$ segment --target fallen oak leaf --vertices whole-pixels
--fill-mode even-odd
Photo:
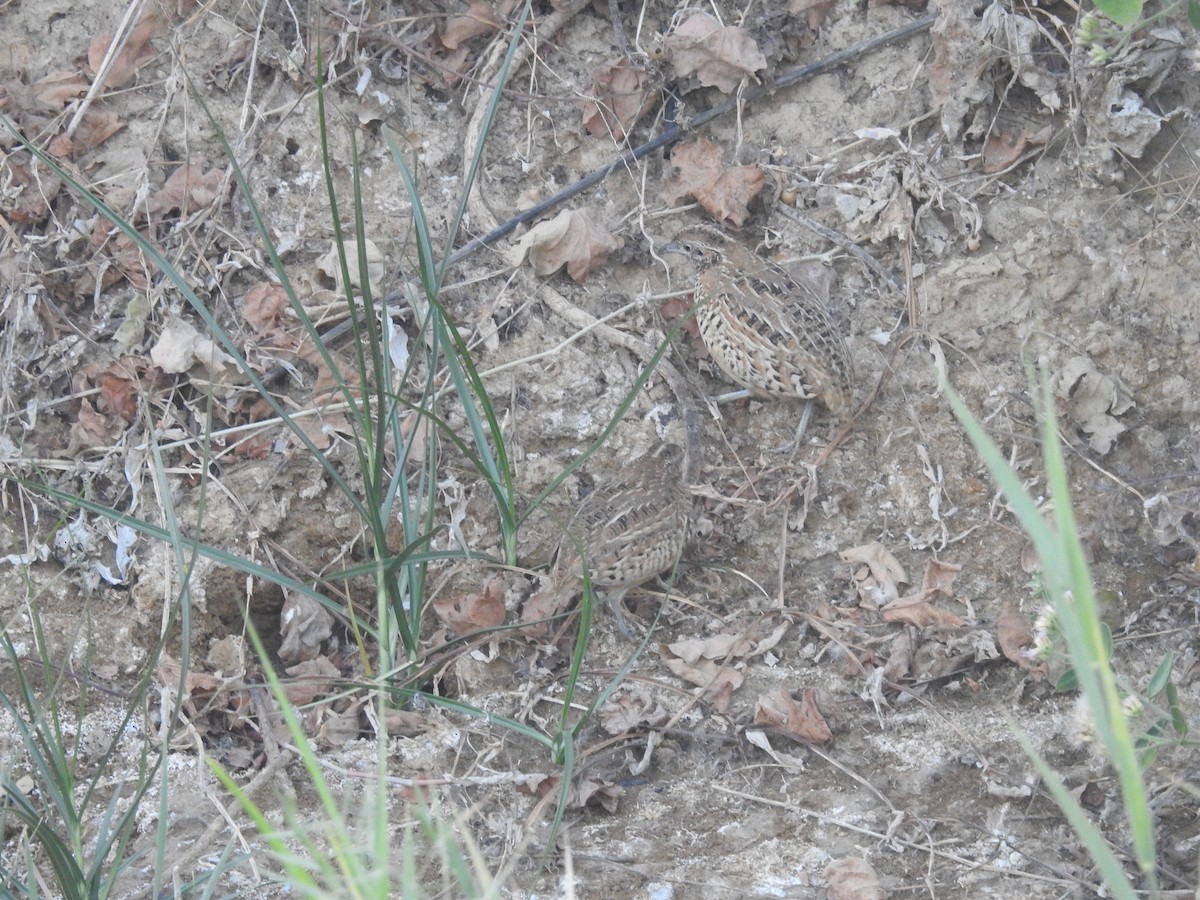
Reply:
[[[754,724],[768,726],[803,742],[816,744],[825,743],[832,739],[833,735],[815,700],[815,691],[806,688],[798,702],[786,688],[779,686],[775,692],[760,695],[755,703]]]
[[[593,80],[582,103],[582,124],[590,135],[610,135],[615,140],[623,140],[632,126],[653,107],[653,95],[643,87],[648,71],[635,65],[627,58],[622,57],[603,64],[593,71]]]
[[[908,578],[902,566],[890,552],[879,541],[840,551],[839,558],[846,562],[864,564],[866,569],[857,569],[853,577],[860,599],[860,605],[868,609],[877,609],[898,599],[900,588],[908,584]]]
[[[714,86],[726,94],[735,90],[743,78],[754,77],[755,72],[767,66],[767,60],[747,31],[737,26],[723,26],[712,14],[696,13],[681,24],[666,40],[672,63],[677,73],[682,76],[695,74],[702,86]]]
[[[224,178],[224,170],[214,168],[204,173],[205,160],[198,160],[179,167],[169,176],[162,188],[150,195],[147,201],[147,208],[151,215],[160,215],[178,209],[183,217],[209,206],[220,196],[220,188]]]
[[[129,34],[124,44],[112,60],[101,86],[105,89],[112,89],[123,85],[132,78],[137,71],[153,59],[158,54],[149,42],[161,29],[163,21],[156,12],[150,12],[142,18]],[[94,76],[99,74],[114,37],[111,33],[102,33],[94,38],[89,46],[87,71]]]
[[[448,50],[456,50],[463,44],[477,37],[498,31],[505,26],[502,17],[512,10],[514,3],[510,0],[500,3],[498,7],[488,0],[470,0],[467,11],[461,15],[450,18],[439,35],[439,40]]]
[[[1029,651],[1036,643],[1034,635],[1028,622],[1011,601],[1005,601],[995,625],[996,640],[1004,656],[1030,674],[1036,681],[1048,674],[1045,662],[1036,662]]]
[[[729,711],[732,699],[732,693],[740,687],[744,680],[744,675],[726,666],[719,666],[710,660],[703,660],[694,666],[670,654],[668,649],[663,649],[663,655],[666,666],[675,675],[703,689],[702,699],[711,705],[715,712],[724,713]]]
[[[928,600],[929,593],[923,591],[910,596],[893,601],[881,609],[884,622],[907,624],[923,629],[934,626],[959,627],[965,624],[964,620],[955,614],[932,605]]]
[[[504,622],[505,614],[504,598],[505,588],[503,578],[494,575],[479,592],[440,598],[434,601],[433,608],[439,619],[458,636],[477,631],[499,627]]]
[[[564,210],[552,219],[540,222],[521,238],[508,254],[508,262],[517,267],[528,257],[537,276],[548,276],[566,264],[568,276],[581,284],[589,273],[606,261],[610,253],[624,246],[624,241],[593,222],[584,210]]]
[[[724,224],[735,229],[740,228],[749,215],[748,205],[763,189],[766,179],[765,174],[756,165],[727,167],[723,163],[721,147],[703,136],[694,142],[677,144],[671,153],[671,163],[677,170],[676,175],[663,183],[662,192],[665,199],[674,204],[688,195]]]

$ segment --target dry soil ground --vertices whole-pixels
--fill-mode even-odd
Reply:
[[[1097,878],[1014,736],[1020,728],[1078,793],[1115,847],[1126,847],[1113,773],[1081,740],[1076,700],[1002,652],[1006,621],[1031,623],[1040,610],[1026,541],[937,386],[940,370],[966,399],[1036,497],[1046,493],[1027,366],[1050,378],[1078,518],[1115,635],[1115,668],[1138,689],[1171,651],[1184,710],[1194,715],[1200,353],[1197,36],[1182,21],[1160,23],[1097,63],[1076,41],[1079,13],[1070,3],[972,5],[712,4],[726,26],[742,23],[754,49],[691,62],[674,36],[694,14],[667,0],[600,0],[559,10],[536,1],[523,59],[500,106],[464,231],[474,237],[662,130],[665,90],[680,96],[679,121],[726,100],[750,69],[761,80],[937,11],[935,27],[721,117],[684,141],[712,140],[721,172],[696,172],[658,151],[565,204],[588,215],[611,249],[567,274],[509,262],[520,231],[458,265],[445,298],[505,423],[518,490],[533,497],[600,434],[679,311],[660,245],[683,227],[722,218],[741,242],[819,284],[854,358],[860,411],[851,428],[819,409],[802,446],[781,454],[799,410],[791,403],[704,404],[696,528],[649,646],[580,746],[580,790],[554,851],[539,857],[549,813],[530,792],[480,776],[555,773],[547,753],[497,728],[430,708],[415,713],[392,749],[396,775],[447,779],[435,792],[513,896],[559,896],[569,861],[577,897],[877,896],[842,861],[865,860],[888,897],[1091,896]],[[443,240],[512,12],[472,28],[458,2],[285,3],[273,0],[149,3],[106,88],[87,93],[124,5],[113,0],[17,0],[0,6],[6,114],[164,249],[257,367],[294,357],[295,319],[253,316],[274,277],[207,113],[229,138],[305,304],[335,297],[326,256],[333,240],[316,126],[315,47],[325,52],[333,174],[347,224],[352,133],[357,142],[367,235],[380,253],[380,285],[391,290],[414,270],[410,201],[382,138],[386,125],[414,165],[436,237]],[[206,331],[176,290],[75,195],[18,152],[3,162],[3,455],[7,465],[106,504],[156,517],[162,489],[209,542],[310,580],[363,557],[357,522],[320,467],[277,427],[221,456],[200,505],[195,437],[254,418],[233,370],[178,363],[163,340],[181,321]],[[70,707],[90,682],[90,714],[79,725],[81,763],[112,740],[113,712],[146,664],[179,580],[171,553],[144,536],[118,568],[115,531],[97,516],[73,513],[6,482],[0,615],[17,648],[32,655],[32,609],[40,615],[51,660],[83,679],[64,688]],[[435,688],[487,710],[549,728],[562,690],[568,638],[497,637],[440,662]],[[211,752],[248,781],[264,761],[254,728],[200,712],[172,760],[168,861],[186,877],[212,864],[230,829],[193,844],[232,805],[197,758]],[[655,375],[608,442],[521,533],[523,573],[503,572],[507,619],[518,619],[563,518],[581,494],[678,429],[680,396]],[[237,654],[248,579],[208,561],[193,575],[193,668],[240,683],[257,668]],[[1195,889],[1199,846],[1192,753],[1168,748],[1150,770],[1166,889]],[[500,533],[477,475],[452,460],[441,474],[444,507],[471,548],[496,553]],[[343,772],[374,760],[370,718],[317,704],[309,721],[322,757]],[[601,614],[584,669],[585,702],[619,669],[632,649]],[[730,387],[685,333],[668,354],[687,388],[710,398]],[[917,592],[925,576],[946,584],[923,614],[894,620],[870,601]],[[344,675],[360,676],[344,622],[311,646]],[[495,573],[479,567],[435,572],[438,596],[469,595]],[[613,136],[616,117],[582,117],[588,93],[625,99],[626,143]],[[255,583],[249,598],[256,623],[279,635],[279,592]],[[224,876],[222,891],[262,897],[263,857]],[[318,816],[295,765],[259,795],[270,809],[285,787]],[[597,87],[593,73],[627,50],[640,73]],[[284,388],[295,410],[313,402],[311,366]],[[645,628],[669,591],[655,585],[631,606]],[[166,484],[154,485],[147,439],[166,444]],[[354,459],[334,427],[322,447],[350,472]],[[136,842],[153,841],[158,805],[145,802]],[[16,827],[5,833],[5,865],[20,867]],[[10,741],[4,764],[18,779],[28,764]],[[587,319],[616,312],[607,325],[568,341]],[[846,562],[843,552],[874,545],[874,563]],[[121,889],[136,897],[148,877],[140,867]],[[138,735],[128,734],[117,759],[136,760]],[[784,724],[768,712],[796,699]]]

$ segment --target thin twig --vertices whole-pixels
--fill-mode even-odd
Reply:
[[[451,254],[446,266],[447,270],[482,249],[507,236],[521,225],[532,221],[571,198],[599,184],[614,172],[625,168],[742,105],[779,90],[808,80],[873,51],[929,29],[937,18],[929,15],[877,37],[861,41],[814,62],[790,70],[778,76],[769,83],[752,87],[735,97],[690,118],[686,124],[674,124],[652,140],[628,152],[612,162],[497,227],[484,236],[472,240]],[[352,328],[350,320],[344,320],[321,335],[322,342],[329,346]],[[387,293],[383,303],[389,307],[397,305],[404,299],[403,289]],[[278,365],[266,374],[264,381],[275,381],[286,370]]]

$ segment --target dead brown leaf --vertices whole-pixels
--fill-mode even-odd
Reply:
[[[521,615],[522,626],[520,633],[534,640],[544,639],[550,635],[551,623],[543,620],[549,620],[565,611],[571,599],[564,591],[545,590],[534,593],[523,605]]]
[[[768,726],[803,742],[819,744],[832,740],[833,734],[816,704],[814,691],[810,689],[804,690],[801,701],[796,701],[787,689],[781,686],[774,692],[760,695],[755,704],[754,724]]]
[[[72,100],[86,93],[88,86],[88,81],[81,73],[70,71],[59,71],[47,75],[39,79],[30,86],[39,103],[50,109],[60,109]]]
[[[900,630],[893,639],[887,653],[887,661],[884,667],[884,679],[894,684],[911,675],[917,649],[918,632],[912,629],[905,628]]]
[[[666,40],[672,63],[680,76],[695,75],[703,86],[714,86],[726,94],[735,90],[743,78],[753,77],[755,72],[767,66],[767,60],[749,33],[737,26],[724,26],[713,16],[706,13],[696,13],[681,24]]]
[[[75,392],[82,393],[98,390],[94,405],[86,398],[82,400],[77,421],[72,425],[71,446],[75,448],[109,447],[136,417],[141,397],[158,390],[160,374],[144,356],[127,356],[103,368],[98,365],[84,366],[73,375],[72,385]]]
[[[743,676],[735,670],[726,666],[720,666],[708,660],[704,660],[693,666],[669,653],[664,647],[663,654],[664,660],[669,670],[677,676],[693,684],[703,688],[702,699],[717,712],[724,713],[730,710],[733,692],[740,687],[744,680]]]
[[[291,592],[286,598],[280,616],[280,631],[283,641],[278,653],[280,658],[286,662],[295,663],[316,658],[320,653],[320,645],[332,635],[334,620],[332,614],[316,599],[306,594]]]
[[[581,808],[589,804],[600,807],[611,813],[616,811],[620,798],[623,794],[623,788],[619,785],[592,778],[581,778],[577,783],[572,785],[568,793],[567,805],[571,808]],[[532,777],[517,786],[519,791],[531,793],[540,799],[558,791],[561,785],[561,776],[554,775],[541,778],[535,781]]]
[[[654,105],[653,95],[643,87],[648,74],[644,68],[635,65],[627,58],[622,57],[603,64],[594,70],[592,83],[587,92],[588,96],[582,103],[582,123],[590,135],[609,135],[615,140],[623,140],[630,129]]]
[[[882,617],[885,622],[906,624],[921,628],[926,628],[934,626],[957,627],[964,625],[965,621],[955,614],[934,606],[930,603],[926,591],[890,602],[882,611]]]
[[[1015,163],[1025,153],[1032,148],[1044,145],[1053,132],[1051,126],[1046,126],[1036,131],[1025,128],[1017,132],[992,133],[987,137],[981,152],[982,172],[992,174],[1003,171]]]
[[[341,674],[336,666],[323,654],[285,668],[285,672],[294,680],[283,682],[284,692],[290,702],[298,706],[310,704],[319,698],[331,693]]]
[[[599,712],[600,722],[605,731],[611,735],[621,735],[646,728],[664,725],[670,718],[669,712],[645,685],[636,685],[623,688],[606,702]]]
[[[33,160],[23,160],[13,154],[5,161],[17,195],[11,205],[6,205],[5,214],[15,223],[22,225],[38,225],[44,222],[48,216],[51,203],[61,190],[63,182],[45,166]],[[119,273],[113,273],[114,277],[119,277]]]
[[[81,400],[77,417],[70,430],[69,449],[73,451],[80,449],[88,449],[100,447],[111,447],[123,429],[115,420],[109,418],[98,412],[88,399]]]
[[[447,21],[439,36],[443,45],[450,50],[456,50],[462,45],[476,37],[496,32],[504,27],[503,17],[513,8],[513,0],[505,0],[497,5],[487,0],[470,0],[467,10],[464,14],[452,17]]]
[[[504,596],[505,586],[503,578],[497,575],[492,577],[479,592],[440,598],[433,603],[434,612],[449,629],[459,636],[486,629],[496,628],[503,624],[505,616]]]
[[[609,254],[625,245],[623,239],[596,225],[585,210],[564,210],[552,219],[540,222],[518,241],[509,254],[510,265],[518,266],[528,257],[536,274],[543,277],[552,274],[566,264],[568,276],[581,284],[590,272],[605,262]]]
[[[108,71],[102,87],[107,90],[122,86],[132,79],[138,70],[152,60],[158,54],[149,42],[162,29],[163,21],[157,13],[152,11],[146,14],[132,30],[123,47],[119,50]],[[88,73],[96,76],[113,40],[113,34],[103,33],[93,39],[88,50]]]
[[[425,711],[398,710],[385,707],[381,717],[389,735],[398,735],[408,737],[413,737],[423,733],[428,729],[430,722],[430,713]]]
[[[113,262],[112,266],[89,266],[77,282],[76,289],[89,295],[94,288],[94,276],[97,269],[103,270],[100,288],[107,288],[124,277],[134,288],[145,289],[150,285],[149,272],[141,250],[126,234],[118,229],[101,216],[96,216],[90,236],[91,243],[96,250],[107,255]]]
[[[997,619],[995,629],[997,642],[1004,656],[1027,672],[1037,681],[1047,674],[1047,665],[1043,662],[1037,662],[1030,657],[1026,651],[1035,644],[1035,637],[1027,620],[1010,600],[1002,604],[1001,612]]]
[[[860,605],[868,609],[877,609],[897,599],[901,588],[909,583],[903,568],[891,553],[879,542],[872,543],[840,551],[839,556],[844,562],[864,564],[866,568],[857,569],[853,577],[860,600]]]
[[[187,675],[183,680],[181,701],[185,710],[193,717],[198,714],[198,710],[204,706],[222,686],[222,680],[213,675],[189,668]],[[173,693],[179,690],[182,671],[182,667],[178,660],[165,653],[161,653],[155,673],[161,687]]]
[[[923,578],[922,591],[931,594],[938,594],[948,597],[954,596],[952,586],[957,574],[962,570],[961,564],[954,564],[932,559],[927,562],[927,566]]]
[[[852,857],[830,861],[825,870],[825,875],[828,882],[826,893],[828,900],[884,900],[886,893],[875,870],[865,859]]]
[[[185,216],[212,205],[218,199],[225,172],[219,169],[204,170],[206,163],[202,158],[179,167],[170,176],[161,189],[151,194],[147,201],[147,208],[152,215],[158,215],[177,210]]]
[[[796,17],[804,16],[808,29],[814,32],[818,30],[824,22],[833,4],[833,0],[790,0],[788,7],[789,14]]]
[[[663,184],[662,192],[665,199],[674,204],[685,197],[691,197],[723,224],[735,229],[740,228],[749,215],[748,205],[761,191],[765,184],[765,174],[756,166],[724,167],[720,146],[702,136],[694,142],[677,144],[672,152],[671,161],[678,173]]]
[[[284,325],[286,311],[291,308],[286,291],[279,285],[266,282],[261,282],[250,288],[242,298],[242,314],[247,323],[251,325],[259,338],[268,337],[274,338],[287,330]]]
[[[70,143],[70,155],[74,156],[99,145],[125,127],[125,119],[113,111],[102,110],[93,107],[85,114]],[[56,154],[60,159],[64,155]]]
[[[701,659],[712,660],[744,657],[751,649],[753,645],[741,634],[722,633],[703,639],[690,639],[669,644],[666,649],[688,664],[693,664]]]
[[[689,315],[692,311],[694,303],[690,297],[673,297],[664,301],[659,308],[659,312],[665,322],[670,323],[682,316],[689,316],[682,326],[682,333],[687,335],[693,353],[701,360],[710,358],[709,352],[700,335],[699,328],[694,316]]]

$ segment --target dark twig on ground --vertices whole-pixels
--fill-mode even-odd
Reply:
[[[452,254],[446,264],[448,270],[476,252],[507,236],[520,226],[535,220],[567,200],[600,183],[617,170],[627,167],[674,142],[743,104],[813,78],[869,53],[929,29],[936,20],[936,15],[928,15],[880,36],[861,41],[814,62],[784,72],[768,83],[751,87],[741,94],[692,117],[685,123],[673,124],[652,140],[631,150],[614,161],[502,224],[487,234],[468,242]],[[345,320],[322,334],[320,339],[328,346],[344,336],[351,328],[350,320]],[[388,292],[384,299],[386,306],[398,305],[404,298],[403,290]],[[277,380],[286,370],[280,365],[266,374],[266,381]]]

